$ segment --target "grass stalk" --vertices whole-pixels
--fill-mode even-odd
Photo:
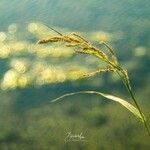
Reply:
[[[45,39],[40,40],[38,43],[39,44],[43,44],[55,42],[62,42],[67,46],[75,47],[75,52],[81,54],[92,55],[99,58],[102,62],[103,61],[110,66],[110,69],[108,70],[106,69],[104,72],[104,68],[103,70],[99,70],[95,72],[90,74],[90,76],[94,75],[98,73],[105,72],[106,70],[108,71],[114,71],[118,74],[131,97],[137,109],[139,114],[136,116],[141,116],[138,118],[140,118],[144,125],[147,131],[149,136],[150,136],[150,131],[147,122],[146,118],[142,112],[140,107],[136,100],[132,91],[129,77],[127,71],[122,68],[119,64],[116,54],[112,48],[105,42],[101,42],[108,50],[110,52],[111,56],[111,58],[101,49],[96,47],[92,44],[86,39],[80,35],[76,33],[72,33],[71,35],[64,35],[54,29],[50,27],[50,28],[58,34],[58,36],[52,36]],[[58,98],[58,99],[62,98],[66,96],[74,95],[76,93],[70,93],[72,94],[67,94]],[[87,91],[89,92],[75,92],[78,93],[94,93],[98,94],[100,92],[93,92]],[[126,105],[123,105],[127,108],[132,112],[134,112],[131,108]],[[118,101],[116,99],[115,97],[115,101]],[[108,97],[111,97],[110,94]],[[129,105],[131,106],[130,103]],[[132,108],[134,107],[133,105]],[[101,95],[103,95],[102,93]],[[106,97],[108,96],[104,96]]]

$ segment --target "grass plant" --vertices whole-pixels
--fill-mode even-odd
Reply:
[[[56,102],[56,101],[61,99],[65,97],[77,94],[96,94],[104,97],[110,100],[112,100],[119,103],[126,108],[136,116],[144,125],[150,137],[150,132],[146,118],[141,109],[134,96],[127,70],[123,69],[118,61],[116,53],[114,51],[106,42],[102,41],[101,44],[105,46],[108,51],[109,52],[107,52],[102,49],[97,47],[89,41],[84,37],[77,33],[72,33],[68,35],[64,35],[56,30],[50,27],[53,31],[54,31],[59,35],[54,36],[50,36],[46,38],[42,39],[38,41],[38,44],[46,44],[55,42],[59,43],[58,42],[62,43],[66,45],[66,47],[71,47],[75,50],[73,51],[78,54],[91,55],[95,57],[98,57],[100,61],[102,61],[106,63],[106,68],[100,69],[97,70],[97,71],[89,73],[84,75],[86,77],[90,77],[100,73],[110,72],[114,72],[118,74],[127,90],[130,96],[134,103],[134,105],[130,104],[127,100],[121,99],[123,98],[118,97],[108,94],[103,93],[96,91],[82,91],[71,93],[66,94],[59,97],[53,100],[52,101],[52,102]]]

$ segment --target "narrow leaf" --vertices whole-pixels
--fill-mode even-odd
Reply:
[[[51,102],[55,102],[63,98],[74,95],[79,94],[95,94],[100,95],[108,99],[119,103],[126,108],[137,117],[140,121],[144,122],[144,121],[138,109],[131,104],[125,100],[118,97],[112,95],[99,92],[95,91],[80,91],[78,92],[68,93],[61,96],[57,98],[52,100]],[[145,116],[143,115],[145,120],[146,120]]]

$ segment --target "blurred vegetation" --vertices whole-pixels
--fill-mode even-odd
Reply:
[[[149,137],[139,122],[130,114],[125,110],[123,111],[121,106],[106,101],[99,97],[90,95],[83,95],[65,98],[68,100],[57,103],[51,104],[50,100],[65,93],[84,90],[111,91],[112,94],[129,98],[118,77],[114,74],[97,75],[91,78],[83,78],[83,74],[93,71],[102,66],[96,58],[86,56],[75,55],[72,48],[62,48],[62,45],[36,45],[38,40],[54,33],[44,23],[50,24],[60,32],[69,34],[73,31],[79,31],[100,47],[100,40],[108,41],[115,49],[123,66],[129,70],[129,73],[136,96],[150,123],[150,113],[149,109],[150,105],[149,98],[150,81],[149,77],[150,73],[149,64],[150,53],[149,48],[149,28],[150,24],[149,20],[149,8],[150,4],[149,0],[142,1],[138,0],[115,0],[109,1],[98,0],[88,1],[83,0],[77,1],[70,0],[48,1],[49,0],[42,1],[36,0],[32,1],[20,1],[16,0],[10,1],[1,0],[0,5],[0,18],[2,21],[0,25],[0,89],[0,149],[5,150],[14,150],[18,149],[27,150],[32,149],[41,150],[54,149],[75,150],[80,149],[91,150],[116,149],[121,150],[132,149],[146,150],[150,149]],[[66,135],[70,131],[75,134],[82,133],[85,138],[85,142],[64,142]]]

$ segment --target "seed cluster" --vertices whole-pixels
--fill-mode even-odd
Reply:
[[[68,35],[63,35],[57,31],[57,33],[60,35],[56,36],[50,36],[41,40],[38,41],[38,44],[46,44],[56,42],[60,42],[65,44],[67,46],[65,47],[70,47],[74,48],[75,53],[81,54],[92,55],[97,57],[108,64],[109,65],[105,68],[107,69],[100,69],[97,71],[89,74],[83,75],[86,77],[95,75],[99,73],[109,72],[111,71],[115,71],[117,69],[118,65],[117,58],[115,53],[111,47],[105,42],[101,42],[108,50],[111,55],[111,59],[102,49],[96,47],[91,43],[84,37],[77,33],[72,33]]]

